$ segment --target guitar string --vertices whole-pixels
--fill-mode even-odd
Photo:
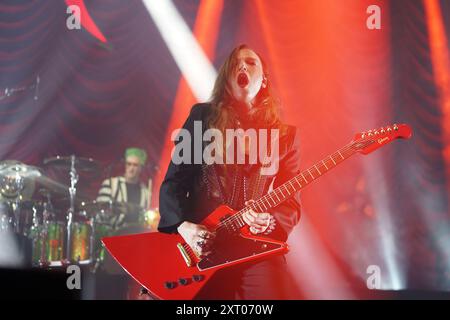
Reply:
[[[282,199],[278,204],[286,200],[290,195],[288,184],[291,184],[291,187],[295,190],[291,193],[294,193],[298,191],[293,185],[294,180],[301,188],[303,187],[298,181],[300,174],[299,174],[284,183],[280,186],[265,195],[248,206],[235,213],[234,215],[220,222],[217,227],[216,231],[229,227],[231,223],[236,221],[240,219],[242,220],[242,214],[246,212],[251,209],[258,211],[262,210],[262,206],[266,207],[265,203],[269,204],[269,208],[273,206],[269,200],[269,197],[276,206],[277,204],[273,197],[275,196],[280,199],[279,194]],[[345,153],[352,147],[347,148],[343,148],[339,151]],[[287,197],[282,190],[283,186],[289,194]],[[244,226],[245,222],[241,221],[241,222],[238,221],[240,227]],[[323,168],[326,166],[319,163],[319,168]],[[304,178],[307,184],[308,184],[316,179],[309,181]],[[330,157],[337,156],[337,153],[328,156]],[[317,164],[315,166],[317,169]],[[256,208],[259,207],[259,209]]]
[[[251,209],[248,207],[252,207],[255,211],[259,210],[256,208],[257,204],[260,208],[259,204],[267,200],[269,194],[274,193],[276,194],[274,195],[283,195],[283,198],[285,198],[284,194],[281,190],[282,186],[287,184],[295,178],[299,176],[300,175],[296,175],[294,178],[292,178],[281,185],[269,193],[260,198],[254,202],[250,205],[244,208],[237,212],[232,216],[224,220],[219,223],[216,229],[217,230],[223,227],[228,227],[228,225],[232,220],[236,220],[240,218],[240,214]],[[341,149],[340,151],[345,153],[346,152],[350,149],[351,149],[350,144]],[[334,157],[332,156],[337,155],[337,152],[333,154],[328,157]]]
[[[290,195],[287,198],[281,189],[284,185],[289,194],[289,190],[286,185],[291,184],[292,187],[294,180],[301,188],[304,187],[299,184],[297,180],[302,173],[310,169],[318,166],[321,168],[327,167],[321,163],[325,162],[325,159],[330,158],[334,161],[334,157],[338,157],[340,153],[345,153],[350,150],[355,151],[354,148],[355,145],[362,142],[355,141],[350,143],[342,148],[336,152],[328,156],[311,167],[303,171],[299,174],[295,176],[267,194],[255,201],[250,205],[240,210],[231,216],[220,222],[215,230],[218,231],[224,228],[228,228],[230,223],[242,218],[242,214],[252,209],[258,212],[256,206],[265,201],[265,202],[271,204],[268,200],[269,196],[272,200],[272,202],[277,203],[273,199],[272,194],[276,196],[281,195],[284,199],[280,201],[280,203],[286,200]],[[363,143],[363,148],[373,143],[376,140],[368,140]],[[306,182],[305,186],[316,179],[316,178],[308,182],[305,177],[303,178]],[[294,193],[299,191],[294,189]],[[347,156],[351,156],[351,154]],[[328,162],[331,160],[327,160]]]
[[[225,228],[229,228],[230,224],[239,219],[241,219],[242,214],[247,211],[253,206],[253,208],[256,212],[256,206],[258,202],[266,201],[266,197],[273,193],[277,195],[282,195],[284,199],[279,202],[281,203],[288,199],[281,190],[281,187],[290,183],[298,178],[302,175],[304,171],[308,171],[311,167],[317,166],[317,162],[316,164],[298,174],[278,187],[257,200],[250,205],[240,210],[231,216],[218,223],[215,232],[222,230]],[[355,151],[354,146],[359,142],[357,141],[348,144],[336,152],[331,154],[320,161],[319,162],[319,166],[326,167],[320,163],[325,162],[325,159],[330,158],[334,161],[334,157],[338,157],[339,153],[344,154],[350,150]],[[362,146],[365,147],[374,142],[374,140],[369,140]],[[305,186],[315,180],[316,178],[308,182],[305,177],[304,179],[306,182]],[[193,249],[188,245],[189,250],[193,253]],[[347,156],[353,155],[353,152]],[[239,227],[242,227],[245,225],[245,221],[243,225]],[[299,184],[300,188],[304,187]],[[300,191],[296,190],[293,193]],[[335,163],[335,167],[338,163]]]

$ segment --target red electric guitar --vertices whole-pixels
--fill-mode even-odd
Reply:
[[[160,299],[193,299],[205,284],[217,270],[251,260],[259,259],[276,254],[282,254],[288,252],[288,247],[286,243],[274,240],[264,236],[256,236],[250,233],[242,217],[243,213],[250,208],[257,212],[265,212],[269,209],[275,207],[306,186],[357,152],[367,154],[398,138],[410,138],[412,134],[411,128],[407,124],[395,125],[357,134],[352,142],[322,160],[239,211],[234,210],[226,206],[220,206],[201,223],[211,230],[216,230],[213,254],[201,259],[180,235],[155,232],[102,238],[103,244],[122,267],[153,296]]]

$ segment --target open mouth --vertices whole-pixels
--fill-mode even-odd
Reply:
[[[249,81],[249,80],[246,74],[244,73],[240,73],[238,76],[237,81],[238,85],[242,88],[243,88],[248,85]]]

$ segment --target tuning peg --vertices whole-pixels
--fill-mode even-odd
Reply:
[[[380,134],[379,133],[379,131],[377,130],[373,133],[376,135]]]
[[[380,131],[381,134],[384,134],[385,132],[385,130],[383,126]]]
[[[393,128],[393,129],[397,131],[399,129],[396,123],[395,125],[394,123]]]
[[[389,125],[387,128],[387,132],[390,133],[392,132],[392,129]]]
[[[365,134],[367,133],[363,132],[361,134],[361,138],[365,138]]]
[[[369,130],[367,134],[368,136],[372,136],[373,135],[372,130]]]

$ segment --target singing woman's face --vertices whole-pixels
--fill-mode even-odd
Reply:
[[[230,89],[234,99],[240,102],[248,104],[252,103],[260,90],[266,86],[266,82],[263,71],[262,62],[256,53],[250,49],[244,48],[239,51],[236,57],[236,60],[233,66],[233,69],[228,80]]]

